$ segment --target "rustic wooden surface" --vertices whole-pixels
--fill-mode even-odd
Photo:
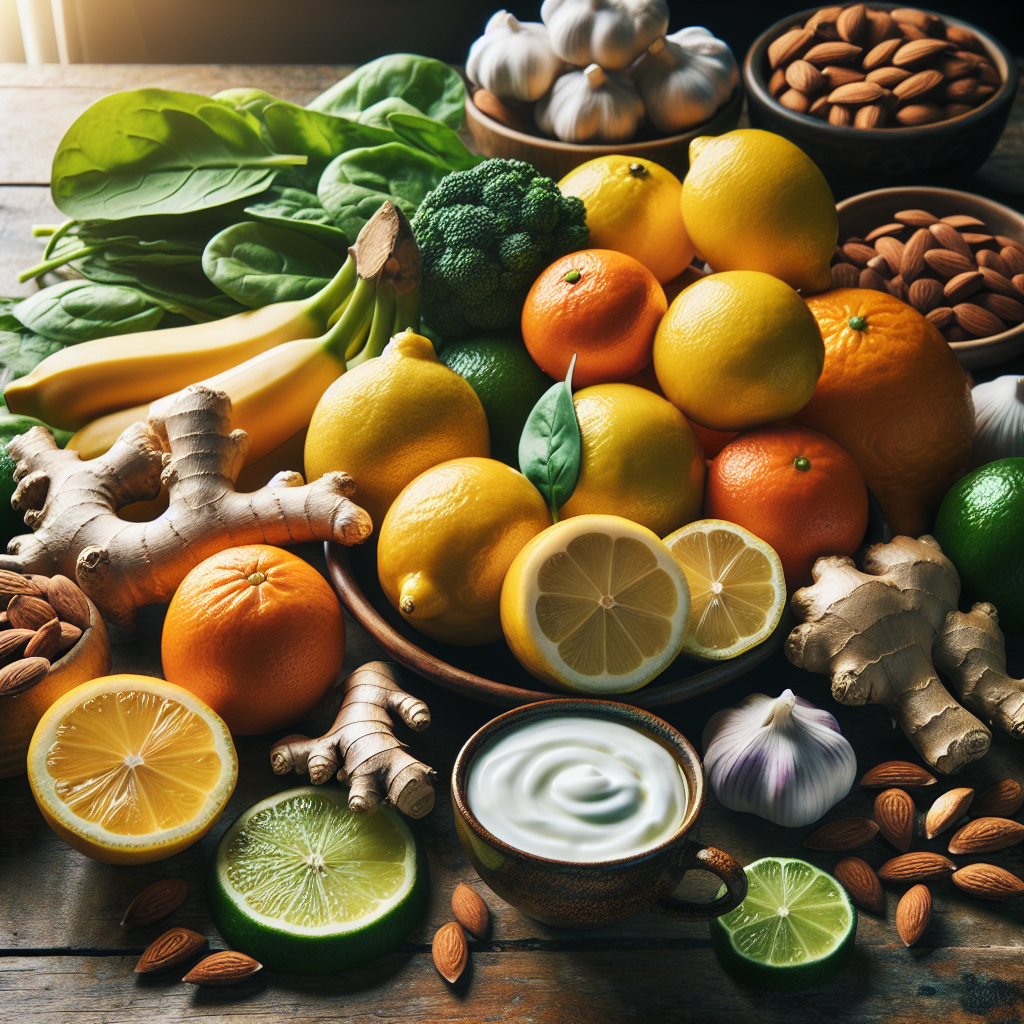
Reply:
[[[133,963],[147,944],[171,922],[200,930],[222,949],[203,902],[203,877],[215,846],[233,818],[253,802],[292,785],[270,772],[268,750],[275,737],[241,738],[239,785],[220,824],[197,846],[165,862],[128,868],[97,864],[65,846],[41,820],[24,778],[0,782],[0,1021],[93,1022],[217,1020],[531,1022],[546,1024],[613,1024],[620,1021],[818,1022],[937,1021],[1007,1024],[1024,1022],[1024,900],[998,905],[969,899],[947,882],[933,886],[936,913],[920,944],[908,952],[896,937],[893,921],[899,890],[891,888],[884,920],[861,914],[853,962],[829,984],[797,994],[765,993],[734,982],[717,964],[705,925],[678,922],[652,912],[594,932],[566,932],[538,925],[503,903],[479,881],[456,840],[446,785],[458,748],[493,712],[409,675],[406,687],[430,705],[435,725],[411,739],[416,754],[439,770],[436,810],[412,826],[428,855],[432,892],[428,914],[402,949],[366,969],[315,980],[262,973],[250,982],[228,989],[195,989],[170,976],[136,976]],[[34,262],[42,244],[29,236],[29,225],[59,219],[45,186],[49,157],[62,131],[87,103],[113,89],[151,84],[209,92],[235,85],[256,85],[303,103],[336,79],[339,68],[123,67],[15,68],[0,66],[0,294],[28,294],[35,286],[16,285],[16,271]],[[787,686],[835,714],[858,754],[861,770],[892,757],[913,757],[910,747],[879,707],[844,708],[831,701],[825,680],[793,668],[780,653],[742,680],[662,715],[698,745],[709,715],[756,690],[776,694]],[[767,855],[801,856],[829,870],[842,855],[807,852],[799,843],[813,828],[790,830],[721,808],[712,796],[700,836],[746,863]],[[454,987],[445,983],[432,967],[428,946],[434,930],[451,917],[447,901],[459,880],[474,885],[491,907],[495,924],[488,942],[473,942],[470,969]],[[129,900],[153,880],[180,875],[190,883],[189,899],[167,922],[141,929],[122,929],[118,923]],[[995,157],[968,187],[1020,205],[1024,196],[1020,102],[1013,125]],[[113,670],[160,674],[159,639],[163,608],[148,608],[134,634],[113,631]],[[981,787],[1007,775],[1024,779],[1023,748],[999,735],[990,754],[956,783]],[[345,672],[381,654],[349,619]],[[826,819],[870,813],[872,794],[856,788]],[[1024,848],[1016,847],[988,858],[1024,875]],[[875,867],[894,853],[878,837],[860,852]],[[683,893],[708,896],[715,885],[696,874],[684,882]],[[1011,649],[1012,671],[1024,671],[1024,651],[1016,638]],[[313,546],[301,552],[323,571],[322,554]],[[914,848],[942,850],[938,840]]]

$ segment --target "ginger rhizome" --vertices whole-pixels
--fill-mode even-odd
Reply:
[[[379,661],[365,664],[340,683],[344,695],[340,710],[330,730],[319,738],[291,735],[274,744],[270,752],[272,768],[276,774],[308,773],[314,785],[322,784],[336,774],[338,779],[350,786],[348,805],[353,812],[373,812],[382,802],[414,818],[422,817],[432,809],[434,802],[433,769],[415,759],[393,733],[393,725],[389,712],[395,714],[411,729],[421,732],[430,725],[430,713],[425,703],[401,690],[393,665]]]

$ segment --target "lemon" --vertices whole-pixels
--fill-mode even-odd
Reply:
[[[354,500],[369,513],[378,529],[388,508],[403,488],[426,469],[453,458],[490,455],[488,427],[484,409],[472,387],[463,378],[440,363],[430,340],[409,330],[393,339],[380,357],[367,360],[337,379],[322,396],[311,419],[304,450],[305,475],[310,482],[332,471],[345,471],[356,481]]]
[[[387,598],[411,625],[428,636],[459,647],[482,644],[501,638],[499,603],[503,579],[514,557],[531,538],[551,524],[551,517],[542,495],[520,472],[493,459],[466,458],[443,463],[418,476],[394,501],[381,527],[378,548],[378,576]]]
[[[779,279],[757,271],[732,271],[701,278],[678,295],[659,324],[653,350],[655,374],[666,397],[693,422],[719,431],[736,431],[783,420],[799,411],[810,400],[824,364],[825,347],[816,321],[798,294]]]
[[[661,537],[700,515],[706,463],[698,440],[683,414],[666,400],[650,390],[632,384],[614,383],[594,386],[575,392],[574,404],[581,435],[581,464],[575,491],[559,511],[560,519],[591,513],[618,515],[643,525]]]
[[[668,170],[654,162],[620,155],[597,157],[582,164],[558,182],[563,195],[579,197],[584,203],[591,248],[616,250],[631,256],[647,267],[662,285],[681,274],[694,257],[694,247],[687,232],[680,209],[681,182]]]
[[[770,635],[781,618],[787,595],[781,559],[769,545],[738,525],[721,520],[707,519],[691,523],[665,538],[664,542],[682,566],[689,586],[690,605],[684,651],[699,658],[721,660],[732,658],[760,643]]]
[[[508,645],[521,664],[534,676],[562,690],[592,693],[620,693],[639,689],[660,673],[678,654],[683,644],[689,601],[687,582],[679,564],[654,533],[620,516],[584,515],[560,522],[532,539],[519,553],[508,570],[501,594],[501,622]]]
[[[778,135],[758,129],[739,129],[717,137],[698,137],[689,144],[690,167],[682,187],[681,206],[684,222],[698,253],[715,271],[756,270],[773,275],[808,296],[832,288],[830,265],[839,230],[834,198],[821,171],[800,148]]]
[[[227,726],[211,709],[183,688],[156,678],[132,675],[114,675],[92,680],[69,691],[49,708],[37,726],[28,751],[28,771],[31,790],[45,820],[66,843],[96,860],[121,864],[145,863],[172,856],[198,841],[214,825],[232,794],[237,777],[237,759]]]

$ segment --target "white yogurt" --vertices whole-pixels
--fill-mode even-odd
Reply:
[[[538,719],[504,731],[482,749],[470,766],[467,793],[469,807],[481,824],[498,839],[519,850],[546,858],[578,862],[601,862],[629,856],[654,848],[675,833],[683,819],[689,802],[683,772],[669,751],[640,731],[617,721],[583,715],[561,715]]]

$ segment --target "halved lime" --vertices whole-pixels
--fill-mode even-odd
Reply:
[[[327,974],[363,965],[400,945],[426,905],[426,870],[420,867],[414,838],[400,815],[384,807],[369,815],[354,815],[347,807],[348,790],[334,786],[307,786],[283,792],[254,805],[240,816],[219,843],[208,893],[210,913],[221,935],[231,946],[256,958],[268,969],[293,974]]]
[[[827,981],[843,967],[852,952],[856,933],[857,914],[845,890],[831,875],[800,859],[767,857],[745,867],[749,890],[742,904],[730,913],[711,921],[712,942],[723,968],[740,980],[766,988],[785,990],[804,989]]]

